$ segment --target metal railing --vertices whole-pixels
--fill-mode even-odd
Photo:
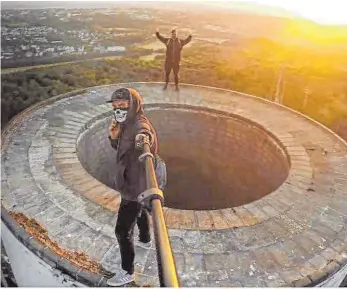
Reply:
[[[158,270],[159,278],[161,287],[179,287],[179,283],[175,263],[165,222],[162,207],[164,198],[162,192],[158,187],[154,166],[149,144],[145,142],[143,146],[143,161],[145,166],[147,190],[138,197],[141,202],[147,202],[151,209],[153,222],[153,226],[157,256]]]

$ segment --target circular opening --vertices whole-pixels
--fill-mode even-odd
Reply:
[[[168,174],[168,182],[164,192],[166,206],[177,209],[196,210],[209,210],[227,208],[238,206],[252,202],[270,193],[279,187],[288,176],[289,164],[285,151],[270,134],[251,122],[218,113],[205,110],[180,107],[162,108],[153,107],[145,112],[157,131],[159,142],[159,154],[166,161]],[[114,178],[112,173],[115,169],[114,159],[116,152],[110,146],[107,136],[108,118],[87,130],[82,136],[78,144],[78,156],[85,169],[98,180],[111,187]]]

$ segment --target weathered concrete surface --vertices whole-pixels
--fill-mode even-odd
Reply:
[[[44,262],[37,256],[33,253],[18,240],[7,227],[5,224],[1,223],[1,236],[5,246],[7,249],[7,253],[10,259],[11,265],[16,281],[18,287],[81,287],[84,285],[72,278],[58,271],[48,264]]]
[[[250,119],[262,127],[280,141],[290,159],[290,168],[288,177],[275,191],[253,202],[236,207],[216,210],[185,210],[165,208],[165,216],[181,282],[185,286],[301,286],[322,282],[346,264],[347,214],[347,145],[333,134],[314,123],[290,111],[258,99],[228,91],[183,85],[179,94],[170,90],[162,93],[160,85],[135,83],[126,85],[137,89],[143,96],[146,104],[158,105],[177,104],[208,108]],[[87,127],[106,118],[110,108],[104,103],[117,86],[113,86],[89,89],[86,94],[61,100],[41,108],[22,118],[6,137],[7,145],[2,154],[2,203],[8,209],[22,212],[39,220],[47,229],[51,237],[59,242],[65,248],[81,250],[99,261],[107,268],[119,267],[120,258],[118,247],[114,234],[117,207],[120,200],[119,194],[93,178],[83,167],[76,153],[78,136],[83,142],[82,132],[88,133]],[[155,257],[155,251],[137,248],[136,268],[140,282],[157,284]],[[271,160],[271,156],[265,152],[253,157],[265,163]],[[259,144],[248,143],[251,150]],[[168,122],[174,117],[170,111]],[[176,128],[179,135],[183,126]]]

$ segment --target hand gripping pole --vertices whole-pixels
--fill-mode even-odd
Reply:
[[[163,193],[160,189],[156,188],[152,188],[150,189],[149,189],[140,194],[137,199],[139,203],[144,204],[147,208],[148,207],[149,203],[150,205],[152,200],[159,199],[161,202],[162,207],[164,204],[164,197]],[[146,204],[148,204],[147,207]]]

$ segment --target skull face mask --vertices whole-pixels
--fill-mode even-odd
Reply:
[[[126,108],[116,108],[115,110],[114,108],[114,112],[115,120],[119,123],[123,123],[126,119],[128,113],[128,109]]]

